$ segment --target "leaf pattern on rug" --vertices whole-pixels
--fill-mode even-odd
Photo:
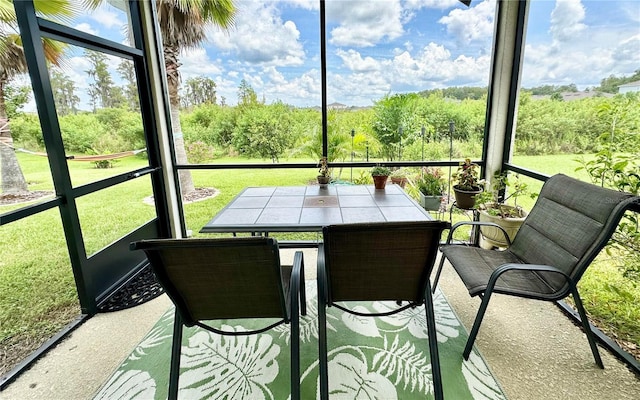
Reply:
[[[449,338],[458,338],[460,323],[444,297],[438,292],[434,297],[434,308],[436,320],[437,341],[444,344]],[[384,322],[402,329],[407,329],[414,337],[424,339],[428,338],[425,309],[423,304],[423,306],[407,309],[400,313],[380,318]],[[376,312],[387,312],[396,308],[397,304],[390,302],[374,302],[372,306]]]
[[[111,399],[150,399],[154,398],[156,390],[156,386],[155,382],[147,371],[137,370],[127,370],[125,371],[117,371],[105,385],[95,398],[96,400]]]
[[[166,332],[165,325],[173,322],[175,311],[170,308],[160,319],[160,324],[155,326],[140,343],[136,347],[128,358],[125,364],[130,361],[136,361],[148,354],[154,348],[163,344],[167,339],[171,340],[172,336],[172,332]]]
[[[462,372],[467,382],[474,399],[479,399],[502,400],[507,398],[505,396],[501,391],[499,387],[496,388],[495,381],[487,365],[475,351],[470,353],[469,360],[464,361],[462,365]]]
[[[370,317],[353,315],[349,313],[342,312],[342,321],[348,329],[362,336],[374,338],[383,337],[382,347],[372,346],[345,346],[344,348],[349,350],[355,348],[364,351],[374,351],[375,353],[372,358],[372,371],[366,371],[395,379],[394,386],[402,383],[403,388],[413,392],[417,390],[426,394],[432,391],[431,374],[431,366],[427,361],[428,355],[416,350],[416,346],[407,340],[401,347],[398,334],[390,344],[387,336],[381,334],[381,330],[376,323],[376,318]],[[426,315],[422,306],[414,309],[407,309],[400,313],[378,318],[395,327],[399,327],[398,331],[408,331],[415,337],[422,339],[428,338],[426,327]],[[396,302],[375,302],[371,305],[375,312],[386,312],[398,308]],[[354,312],[369,313],[373,311],[362,305],[357,305],[351,308]],[[340,381],[334,383],[329,379],[329,388],[331,393],[339,389],[334,385],[341,385]],[[332,353],[342,350],[343,348],[336,348]]]
[[[410,392],[418,391],[426,394],[431,391],[431,365],[427,362],[428,355],[416,350],[415,345],[407,341],[401,347],[399,337],[397,334],[390,345],[387,336],[384,337],[384,349],[374,356],[372,365],[379,373],[383,373],[387,377],[395,376],[394,386],[403,383],[405,390],[410,385]]]
[[[352,331],[367,337],[382,337],[380,332],[376,323],[376,319],[371,317],[361,316],[350,314],[346,312],[342,314],[342,322]],[[372,312],[363,306],[356,306],[352,308],[355,312],[368,313]]]
[[[262,334],[242,336],[223,336],[204,331],[198,331],[188,339],[188,346],[182,348],[181,367],[185,369],[180,376],[180,396],[191,399],[203,398],[228,399],[257,399],[273,398],[268,384],[272,383],[279,373],[279,366],[276,358],[280,353],[280,346],[274,342],[272,337],[267,334]],[[221,328],[226,331],[247,331],[241,325],[234,328],[225,325]]]
[[[404,400],[432,398],[433,391],[424,306],[384,318],[354,317],[334,307],[327,308],[329,379],[331,399],[367,398],[384,400],[399,398]],[[290,396],[290,325],[280,325],[271,331],[251,336],[220,336],[196,327],[184,329],[179,387],[179,397],[191,399],[285,399]],[[162,400],[167,398],[174,311],[173,307],[165,313],[94,398],[98,400],[156,399]],[[437,290],[434,299],[440,356],[446,397],[458,400],[478,399],[487,400],[501,400],[506,398],[483,358],[474,349],[468,362],[463,360],[462,353],[467,334],[443,295]],[[301,392],[304,399],[318,398],[318,320],[315,282],[307,281],[307,316],[300,318],[301,354]],[[254,320],[234,320],[215,323],[220,329],[241,331],[258,327]],[[351,306],[363,311],[385,311],[397,305],[393,302],[361,302]]]
[[[317,311],[317,301],[315,301],[317,294],[316,285],[306,285],[307,307],[307,316],[301,316],[299,324],[300,334],[300,340],[301,344],[308,343],[317,340],[318,336]],[[287,345],[290,343],[290,325],[280,325],[274,328],[274,331],[278,333],[278,338],[284,338]],[[327,319],[330,320],[335,321],[337,317],[327,315]],[[328,328],[332,330],[336,328]],[[328,326],[330,325],[328,321]]]
[[[383,400],[392,400],[397,399],[397,394],[396,389],[392,382],[386,377],[375,371],[369,371],[365,357],[359,358],[351,354],[345,353],[337,354],[328,364],[329,376],[329,393],[331,399],[360,399]]]

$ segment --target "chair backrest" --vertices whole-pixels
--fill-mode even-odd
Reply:
[[[451,226],[447,221],[425,221],[423,222],[393,222],[362,224],[347,224],[327,226],[323,230],[324,257],[328,285],[326,289],[328,303],[340,301],[394,300],[403,300],[421,303],[424,297],[424,291],[434,264],[442,232]]]
[[[132,243],[131,248],[144,250],[158,280],[174,303],[186,326],[192,326],[198,321],[221,319],[246,318],[279,318],[288,319],[285,294],[282,281],[278,245],[274,239],[261,237],[248,237],[244,238],[206,239],[168,239],[146,240]]]
[[[622,192],[615,191],[577,180],[560,173],[550,178],[544,185],[534,206],[513,241],[510,251],[527,264],[538,264],[553,265],[569,275],[577,282],[588,266],[607,243],[625,211],[638,202],[638,197]],[[556,290],[565,289],[565,280],[557,274],[547,273],[539,273],[547,283]]]

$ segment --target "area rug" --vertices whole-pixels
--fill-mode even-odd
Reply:
[[[329,379],[331,399],[354,399],[405,400],[434,398],[424,307],[410,309],[390,317],[357,317],[332,307],[327,312]],[[185,399],[290,399],[289,326],[285,325],[263,334],[247,336],[220,336],[195,327],[185,329],[182,348],[179,397]],[[468,361],[463,360],[462,353],[468,334],[439,289],[434,296],[434,302],[445,399],[505,399],[503,392],[481,355],[474,349]],[[94,399],[167,399],[173,317],[174,309],[170,308],[100,390]],[[318,341],[316,288],[315,281],[306,281],[308,315],[301,320],[301,398],[318,399]],[[384,311],[396,303],[370,302],[349,305],[364,311]],[[255,326],[255,320],[233,320],[218,325],[226,329],[245,330]]]

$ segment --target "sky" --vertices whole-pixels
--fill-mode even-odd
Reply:
[[[457,86],[486,86],[488,81],[494,30],[496,0],[473,0],[469,8],[457,0],[368,0],[362,1],[326,0],[327,84],[327,103],[337,102],[350,106],[370,106],[385,95]],[[186,50],[180,55],[182,80],[198,76],[210,77],[216,82],[218,99],[224,98],[226,104],[236,105],[239,84],[243,78],[267,104],[278,101],[301,107],[320,106],[321,100],[319,2],[304,0],[236,0],[237,12],[234,26],[229,31],[210,26],[207,41],[200,48]],[[522,79],[522,87],[576,84],[580,90],[599,85],[604,77],[630,75],[640,68],[640,0],[532,0],[529,13]],[[122,42],[127,15],[113,6],[105,6],[73,21],[70,25],[83,31]],[[86,72],[90,67],[78,48],[64,72],[75,81],[79,92],[85,91],[91,81]],[[117,78],[115,61],[112,75]]]

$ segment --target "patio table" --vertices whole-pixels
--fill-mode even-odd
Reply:
[[[249,187],[244,189],[212,219],[200,229],[200,233],[247,232],[321,232],[323,227],[332,224],[368,222],[415,221],[433,220],[431,216],[399,186],[392,184],[381,190],[376,190],[373,185],[353,185],[303,186]]]

